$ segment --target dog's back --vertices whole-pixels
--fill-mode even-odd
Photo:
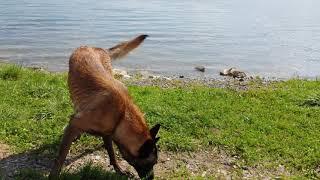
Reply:
[[[113,81],[110,56],[108,56],[108,52],[100,48],[87,47],[86,46],[76,49],[71,56],[69,62],[69,72],[68,81],[69,89],[72,101],[74,105],[76,112],[82,111],[88,108],[93,108],[93,106],[98,105],[96,101],[106,97],[112,93],[121,92],[121,88],[116,90],[117,87]]]
[[[122,97],[118,95],[123,95],[123,93],[127,93],[126,89],[121,82],[118,81],[113,78],[112,71],[111,61],[122,57],[126,55],[135,48],[139,46],[147,36],[146,35],[142,35],[130,41],[122,43],[118,45],[107,50],[100,48],[90,47],[84,46],[79,48],[74,51],[69,60],[69,72],[68,81],[69,89],[72,101],[74,105],[75,111],[81,111],[89,107],[95,106],[97,102],[96,101],[100,100],[107,95],[115,97]]]

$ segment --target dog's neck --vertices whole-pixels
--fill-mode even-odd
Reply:
[[[145,122],[143,115],[137,107],[133,104],[130,105],[130,106],[126,108],[126,110],[124,118],[120,121],[113,134],[113,138],[117,144],[121,144],[122,147],[126,148],[126,150],[130,152],[130,154],[134,156],[138,156],[138,152],[141,146],[149,139],[151,139],[150,133],[148,128]]]

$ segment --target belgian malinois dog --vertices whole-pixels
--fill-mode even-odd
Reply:
[[[68,85],[75,112],[71,117],[68,125],[65,130],[60,147],[58,156],[50,173],[49,178],[58,177],[71,145],[74,140],[80,137],[81,133],[86,133],[102,137],[105,148],[109,154],[110,162],[118,173],[125,173],[120,167],[116,160],[113,148],[113,141],[118,147],[120,152],[125,160],[134,167],[140,178],[153,179],[154,175],[153,171],[153,167],[157,162],[158,156],[158,152],[156,144],[160,137],[156,137],[160,127],[159,123],[149,130],[143,114],[140,110],[134,103],[128,92],[127,88],[119,81],[113,78],[111,61],[122,57],[126,55],[132,50],[139,46],[145,39],[148,35],[140,35],[134,39],[120,44],[108,49],[84,46],[79,48],[74,51],[69,60],[69,64]]]

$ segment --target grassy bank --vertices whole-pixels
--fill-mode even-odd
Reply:
[[[310,177],[316,177],[320,162],[320,81],[294,80],[271,83],[267,86],[260,86],[259,81],[249,83],[249,91],[237,91],[230,89],[209,88],[205,86],[193,86],[186,88],[169,88],[130,86],[129,90],[136,102],[145,113],[149,124],[162,123],[160,146],[162,150],[175,151],[194,151],[216,147],[226,150],[230,155],[239,156],[244,165],[271,168],[283,165],[295,174]],[[66,74],[55,74],[31,70],[11,65],[0,65],[0,140],[4,143],[11,145],[16,152],[23,152],[38,148],[45,145],[51,146],[52,152],[55,152],[60,137],[72,111],[66,84]],[[90,146],[97,146],[101,142],[87,136],[82,138],[75,149]]]

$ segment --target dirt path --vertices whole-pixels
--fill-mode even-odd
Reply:
[[[155,167],[155,173],[159,179],[167,179],[175,177],[184,176],[198,176],[205,177],[209,176],[222,177],[228,178],[233,174],[233,170],[234,160],[230,158],[225,155],[219,154],[209,151],[204,151],[202,152],[192,153],[182,152],[184,153],[161,152],[160,153],[158,164]],[[94,164],[98,164],[103,167],[107,167],[108,170],[112,170],[112,168],[109,164],[109,160],[107,154],[103,150],[99,150],[89,154],[73,162],[66,167],[66,169],[73,170],[78,168],[82,165],[89,162],[93,162]],[[123,159],[119,158],[120,165],[131,172],[135,172],[133,168]]]
[[[282,167],[275,171],[271,171],[260,170],[263,168],[241,167],[237,164],[238,160],[234,157],[230,157],[225,153],[214,149],[209,151],[194,152],[190,153],[186,152],[180,153],[164,152],[160,152],[160,157],[158,163],[155,168],[155,173],[158,179],[169,179],[176,178],[180,179],[183,177],[202,177],[205,179],[217,178],[218,179],[244,179],[242,178],[250,179],[268,179],[282,175],[289,176],[290,174]],[[12,154],[8,145],[0,144],[0,173],[7,179],[12,179],[13,175],[19,170],[27,168],[45,172],[48,172],[52,164],[52,159],[45,155],[45,151],[30,152],[19,154]],[[109,164],[109,160],[106,153],[102,148],[98,148],[98,150],[93,150],[93,149],[80,153],[76,156],[69,155],[66,161],[66,165],[64,169],[71,172],[87,163],[91,162],[96,165],[100,165],[108,171],[113,171],[112,167]],[[118,158],[120,165],[131,172],[135,172],[132,167],[128,165],[128,163],[120,158]]]

